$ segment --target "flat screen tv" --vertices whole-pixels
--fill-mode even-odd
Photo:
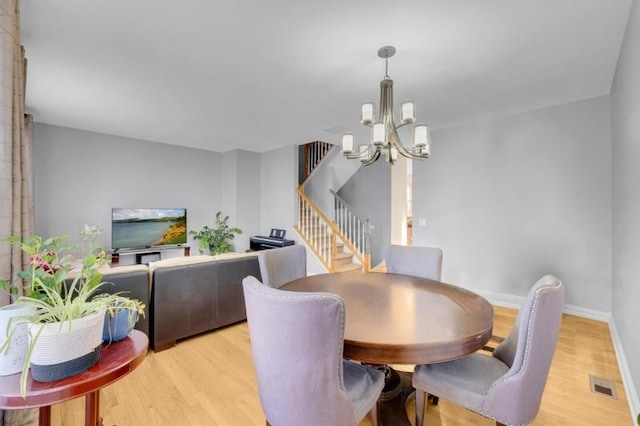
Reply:
[[[185,208],[112,208],[112,249],[132,249],[185,244],[187,240],[187,213]]]

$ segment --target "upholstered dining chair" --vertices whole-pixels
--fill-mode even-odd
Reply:
[[[475,353],[457,360],[436,364],[416,366],[413,377],[413,385],[416,389],[416,426],[423,426],[426,394],[436,395],[495,421],[497,425],[521,425],[530,423],[537,416],[553,356],[560,327],[564,300],[564,287],[559,279],[551,275],[545,275],[532,287],[516,318],[514,327],[506,339],[489,355]]]
[[[443,254],[441,248],[411,246],[391,245],[387,250],[384,257],[387,272],[415,276],[440,281],[442,269],[442,260]]]
[[[415,276],[428,279],[441,281],[442,261],[443,254],[440,248],[414,246],[390,245],[385,252],[384,256],[386,268],[386,272]],[[383,398],[394,398],[402,389],[400,377],[395,370],[403,371],[406,373],[413,371],[413,366],[407,365],[396,365],[391,368],[387,366],[382,367],[387,375],[387,389],[384,391]],[[434,397],[434,403],[437,403],[437,398]]]
[[[278,426],[301,425],[310,426],[354,426],[370,412],[373,425],[377,425],[377,401],[384,385],[384,374],[377,370],[342,359],[345,316],[344,302],[339,296],[328,293],[293,292],[270,288],[262,284],[255,277],[249,276],[243,280],[243,286],[251,346],[256,373],[261,404],[269,425]]]
[[[293,245],[285,247],[266,250],[263,250],[258,253],[258,260],[263,284],[273,288],[279,288],[283,285],[289,282],[306,276],[306,248],[302,245]]]

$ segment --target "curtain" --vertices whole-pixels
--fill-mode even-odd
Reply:
[[[26,62],[23,48],[20,41],[19,14],[19,0],[0,0],[0,238],[12,235],[19,235],[23,238],[33,234],[34,227],[33,198],[33,121],[31,116],[25,117]],[[20,250],[3,242],[0,246],[0,278],[9,279],[14,277],[16,271],[26,269],[23,265],[27,260]],[[38,409],[0,411],[0,425],[10,425],[17,426],[36,425],[38,421]],[[0,307],[10,302],[8,295],[3,293],[0,297]]]
[[[0,79],[0,239],[13,234],[25,238],[34,233],[33,170],[33,118],[25,115],[26,64],[24,49],[20,44],[18,0],[0,0],[0,55],[1,60]],[[19,248],[2,242],[0,246],[0,278],[7,279],[15,277],[15,273],[26,268],[26,260]],[[0,307],[10,302],[8,295],[3,293],[0,297]]]

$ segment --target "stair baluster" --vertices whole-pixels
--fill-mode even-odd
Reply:
[[[370,224],[368,219],[363,219],[355,213],[349,204],[334,191],[330,190],[334,198],[334,216],[337,229],[337,233],[343,237],[343,242],[347,247],[362,263],[365,271],[370,270]]]
[[[303,170],[302,183],[307,179],[329,151],[334,145],[326,142],[317,141],[311,142],[304,145]]]

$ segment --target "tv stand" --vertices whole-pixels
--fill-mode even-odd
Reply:
[[[116,249],[111,252],[111,265],[114,266],[121,264],[121,258],[128,258],[131,257],[132,262],[130,261],[125,264],[147,264],[153,261],[161,260],[168,251],[183,250],[183,256],[190,256],[190,246],[172,246],[170,247],[152,247],[136,249]]]

